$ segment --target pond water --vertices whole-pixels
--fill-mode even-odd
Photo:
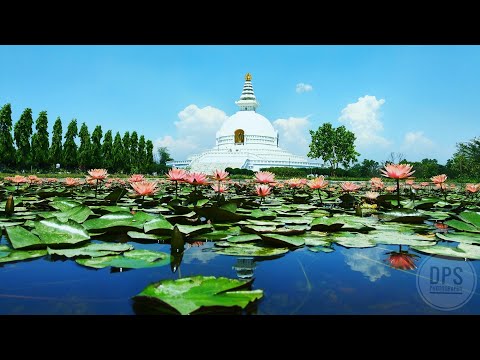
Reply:
[[[480,261],[434,257],[435,266],[430,266],[429,274],[435,277],[434,285],[441,275],[447,276],[457,275],[453,283],[463,287],[464,299],[458,299],[458,293],[449,290],[438,295],[429,295],[420,287],[432,285],[432,279],[425,275],[425,263],[431,261],[432,257],[413,251],[417,268],[412,270],[400,270],[391,267],[388,261],[389,252],[398,250],[398,245],[379,245],[369,248],[347,248],[334,244],[332,253],[312,252],[306,247],[296,249],[276,258],[262,258],[227,256],[209,251],[215,244],[209,241],[202,243],[198,242],[185,251],[180,265],[174,273],[170,266],[128,270],[115,268],[93,269],[78,265],[73,259],[47,256],[35,259],[0,265],[0,314],[141,314],[149,312],[131,299],[150,284],[165,279],[175,279],[197,275],[210,275],[234,278],[254,278],[252,289],[264,289],[264,297],[240,313],[257,315],[346,314],[480,314],[480,297],[476,289],[476,274],[480,272]],[[130,242],[137,249],[146,249],[170,253],[170,244],[146,244]],[[117,240],[123,242],[131,239],[123,237]],[[4,236],[0,243],[8,244]],[[445,305],[443,310],[437,309]]]

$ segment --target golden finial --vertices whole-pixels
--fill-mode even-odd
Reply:
[[[252,77],[253,76],[249,73],[248,72],[245,76],[245,80],[247,81],[251,81]]]

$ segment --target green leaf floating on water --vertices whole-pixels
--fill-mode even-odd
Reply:
[[[47,250],[33,250],[29,251],[15,250],[8,247],[4,245],[0,245],[0,263],[4,263],[24,260],[28,259],[35,258],[47,255]]]
[[[467,222],[480,229],[480,214],[476,212],[465,211],[461,213],[460,212],[459,216],[463,221]]]
[[[177,224],[175,225],[179,228],[178,229],[183,235],[187,235],[193,237],[199,235],[203,233],[209,232],[213,230],[213,226],[211,224],[197,225],[187,225]]]
[[[53,255],[57,255],[64,256],[68,258],[76,257],[81,256],[98,257],[105,256],[113,254],[115,255],[127,251],[132,250],[134,247],[128,244],[114,243],[93,243],[80,247],[76,248],[64,249],[55,249],[47,248],[48,254]]]
[[[50,218],[55,217],[61,221],[66,222],[69,218],[79,223],[83,223],[90,215],[94,214],[92,210],[88,207],[83,205],[78,205],[63,211],[51,212],[40,213],[40,217],[41,216],[45,218]]]
[[[449,220],[444,223],[457,230],[461,230],[462,231],[480,233],[480,228],[466,222],[461,221],[454,219],[453,220]]]
[[[146,234],[142,232],[132,231],[128,231],[127,234],[130,238],[135,239],[156,240],[154,241],[161,240],[165,240],[170,238],[170,236],[166,235]]]
[[[144,213],[138,212],[134,215],[128,212],[117,212],[104,215],[99,218],[87,220],[83,224],[87,230],[116,230],[137,229],[143,229],[144,224],[147,220]],[[153,217],[153,214],[148,216]]]
[[[227,239],[226,240],[231,243],[242,243],[249,242],[258,241],[262,239],[259,235],[253,234],[247,234],[243,235],[238,235],[227,237]]]
[[[157,217],[149,221],[145,222],[144,227],[144,231],[147,233],[170,233],[173,229],[173,225],[168,221],[161,215],[157,215]]]
[[[57,198],[51,202],[50,205],[54,208],[61,211],[65,211],[71,208],[82,205],[81,203],[76,201],[64,198]]]
[[[63,222],[55,218],[51,218],[35,222],[35,229],[42,242],[48,245],[59,244],[74,244],[88,240],[90,236],[82,225],[72,220],[68,220]]]
[[[264,257],[277,256],[282,255],[290,251],[288,248],[278,248],[266,247],[255,244],[249,243],[232,243],[224,242],[222,247],[213,249],[216,253],[224,255],[237,256],[253,256]]]
[[[480,244],[480,235],[472,233],[466,232],[459,232],[455,233],[445,233],[447,234],[440,233],[436,233],[437,237],[443,240],[456,242],[460,243],[475,244]]]
[[[277,215],[277,213],[273,211],[269,210],[264,210],[256,209],[252,211],[251,212],[251,213],[246,215],[249,218],[259,219],[274,220]]]
[[[311,230],[326,231],[331,232],[340,230],[344,225],[344,221],[341,218],[337,217],[317,217],[312,220],[312,221],[310,225],[311,226]]]
[[[439,245],[433,246],[412,246],[411,249],[424,253],[434,255],[438,255],[450,257],[463,258],[469,258],[468,254],[463,250],[458,248]]]
[[[19,249],[33,246],[40,245],[45,246],[45,244],[41,241],[39,237],[35,235],[30,231],[20,226],[10,227],[6,228],[6,231],[8,238],[15,249]]]
[[[174,309],[184,316],[202,308],[215,307],[239,307],[243,309],[250,303],[259,299],[263,296],[263,290],[239,290],[250,285],[252,281],[246,281],[221,277],[217,278],[210,276],[196,276],[174,280],[165,280],[148,286],[133,299],[140,300],[144,298],[157,301]]]
[[[435,234],[427,235],[423,235],[411,233],[390,231],[372,231],[365,236],[376,244],[397,245],[420,246],[432,246],[436,244]]]
[[[340,232],[331,235],[327,238],[331,240],[331,241],[348,248],[361,248],[376,247],[376,243],[366,234],[345,232]]]
[[[164,266],[170,264],[170,256],[168,253],[146,250],[132,250],[126,252],[122,255],[91,258],[83,259],[76,259],[76,262],[81,265],[98,269],[107,267],[130,268],[134,269]]]
[[[277,234],[265,233],[267,234],[262,234],[260,235],[263,240],[267,243],[273,244],[273,245],[277,246],[290,247],[299,247],[305,245],[305,241],[302,237],[288,236]]]

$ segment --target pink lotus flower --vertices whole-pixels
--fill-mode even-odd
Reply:
[[[413,187],[412,188],[416,190],[420,189],[422,187],[419,185],[415,184],[411,186]]]
[[[133,183],[138,182],[145,181],[144,175],[142,174],[132,174],[128,180],[129,183]]]
[[[13,176],[15,177],[9,177],[8,180],[9,180],[13,183],[18,184],[23,183],[27,183],[28,181],[28,179],[26,177],[18,175]]]
[[[187,174],[187,175],[185,179],[188,183],[195,186],[200,185],[207,185],[208,183],[206,174],[198,172],[194,172]]]
[[[65,184],[66,186],[71,187],[79,185],[79,180],[75,178],[74,178],[69,177],[65,178]]]
[[[419,184],[423,187],[426,187],[430,185],[430,183],[428,182],[422,182]]]
[[[229,173],[223,170],[215,170],[213,173],[213,178],[218,181],[223,181],[227,179],[229,174]]]
[[[265,197],[270,194],[271,190],[271,188],[267,185],[256,185],[255,189],[258,196],[263,197],[261,198]]]
[[[380,195],[378,194],[380,193],[376,192],[367,191],[364,195],[364,197],[370,200],[374,200]]]
[[[45,180],[49,183],[54,183],[58,182],[58,179],[56,178],[48,178]]]
[[[307,183],[310,188],[313,189],[323,189],[327,187],[329,182],[324,179],[324,176],[320,176],[316,178],[312,180],[311,180]]]
[[[171,181],[182,181],[186,179],[187,173],[184,169],[175,168],[168,170],[167,178]]]
[[[257,183],[266,184],[268,184],[274,182],[274,178],[275,176],[273,173],[269,172],[264,172],[260,171],[255,173],[255,178]]]
[[[97,180],[93,178],[90,176],[86,176],[85,180],[87,184],[88,183],[90,185],[95,185],[97,184]]]
[[[447,180],[447,175],[443,174],[435,176],[434,175],[431,179],[434,184],[438,184],[443,183]]]
[[[306,178],[302,178],[301,180],[300,178],[300,182],[302,185],[306,185],[307,183],[307,179]]]
[[[362,187],[354,183],[350,182],[344,182],[342,183],[341,184],[341,188],[346,192],[354,192],[361,188]]]
[[[466,184],[465,190],[470,193],[475,193],[479,191],[480,189],[480,184]]]
[[[397,187],[395,186],[388,186],[384,189],[388,192],[392,192],[391,193],[397,190]]]
[[[155,194],[158,190],[157,188],[157,184],[155,181],[149,182],[151,181],[146,181],[136,182],[131,184],[132,187],[138,195],[145,196],[151,196]]]
[[[405,182],[406,185],[410,185],[410,186],[414,184],[414,180],[412,179],[407,179]]]
[[[303,185],[303,184],[299,178],[293,178],[286,181],[286,182],[290,188],[295,188],[302,187]]]
[[[223,193],[227,191],[228,190],[228,186],[224,184],[214,184],[216,185],[211,185],[214,191],[218,193]]]
[[[395,179],[403,179],[408,177],[412,175],[415,171],[416,170],[412,170],[413,167],[409,164],[389,164],[385,165],[385,170],[381,170],[383,176]]]
[[[41,184],[42,182],[42,180],[35,175],[29,175],[28,178],[28,182],[29,180],[30,184],[35,184],[33,183]]]
[[[436,188],[442,190],[442,191],[447,189],[448,188],[448,184],[442,183],[435,183]]]
[[[375,177],[374,177],[370,179],[370,181],[371,187],[375,190],[380,190],[384,188],[384,184],[381,178]]]
[[[87,171],[89,172],[88,173],[92,179],[101,181],[105,179],[108,175],[107,170],[105,169],[91,169]]]

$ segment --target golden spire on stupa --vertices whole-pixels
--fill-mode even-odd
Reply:
[[[247,81],[251,81],[252,79],[252,75],[249,73],[248,72],[245,76],[245,80]]]

